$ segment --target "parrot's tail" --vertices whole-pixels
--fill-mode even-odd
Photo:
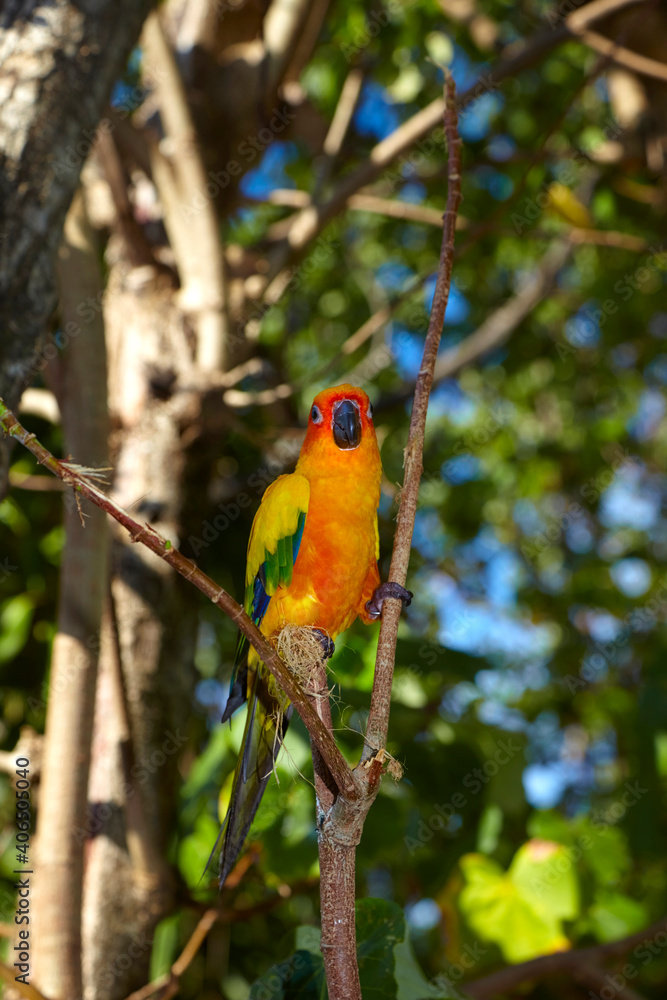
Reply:
[[[221,888],[235,864],[272,772],[290,720],[293,707],[284,696],[280,699],[276,697],[275,686],[264,668],[260,667],[255,674],[253,690],[249,700],[247,716],[243,739],[243,748],[235,771],[229,808],[209,863],[209,867],[219,852],[218,877]]]

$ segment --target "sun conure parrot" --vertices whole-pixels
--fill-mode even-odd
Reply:
[[[369,398],[362,389],[345,384],[319,393],[314,400],[295,473],[278,477],[266,490],[253,523],[248,546],[244,610],[274,643],[285,625],[308,626],[320,631],[325,658],[334,653],[333,640],[359,617],[368,625],[379,618],[384,598],[395,597],[409,605],[412,594],[396,583],[381,584],[377,563],[379,552],[377,511],[380,495],[381,463]],[[249,701],[242,750],[234,775],[230,804],[220,836],[219,881],[222,886],[238,856],[270,776],[291,716],[292,707],[253,648],[240,636],[230,693],[222,718],[224,723],[244,702]]]

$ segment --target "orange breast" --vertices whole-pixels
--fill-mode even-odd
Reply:
[[[378,496],[376,490],[368,488],[368,482],[348,481],[342,484],[338,477],[311,479],[311,493],[305,527],[292,581],[288,588],[280,588],[272,598],[262,625],[262,631],[270,635],[289,624],[321,628],[334,638],[355,620],[365,582],[376,563],[376,525]]]

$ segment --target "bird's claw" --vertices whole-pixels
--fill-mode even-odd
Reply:
[[[413,597],[413,593],[395,582],[388,581],[382,584],[375,590],[372,597],[366,604],[366,610],[372,616],[377,617],[381,614],[383,603],[386,598],[393,598],[401,600],[404,608],[409,606]]]
[[[322,648],[324,660],[326,660],[332,657],[335,651],[335,645],[333,641],[326,632],[320,629],[314,629]]]

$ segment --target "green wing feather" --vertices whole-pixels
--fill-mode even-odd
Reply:
[[[240,635],[229,698],[222,717],[225,722],[247,698],[248,708],[242,750],[235,771],[229,808],[212,858],[220,845],[218,874],[221,887],[235,863],[255,814],[271,773],[291,716],[292,706],[278,689],[263,664],[248,664],[247,639]],[[310,490],[308,481],[299,475],[280,476],[266,491],[254,520],[248,547],[244,609],[259,626],[272,597],[280,586],[290,586],[306,519]]]

